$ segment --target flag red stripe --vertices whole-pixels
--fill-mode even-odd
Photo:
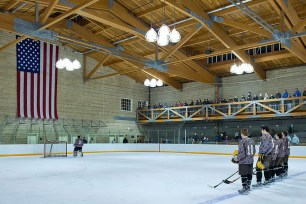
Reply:
[[[23,100],[25,101],[23,101],[24,107],[24,117],[28,117],[27,108],[27,72],[24,72],[24,88],[23,86],[24,92],[24,96]]]
[[[40,42],[40,54],[39,58],[40,62],[40,72],[36,73],[31,70],[25,70],[22,66],[20,67],[21,62],[17,60],[18,65],[17,70],[17,117],[42,118],[47,118],[58,119],[57,108],[57,81],[58,71],[54,64],[58,61],[59,53],[59,47],[52,44]],[[20,48],[16,51],[19,58],[22,53],[17,52],[23,49]]]
[[[45,43],[43,43],[44,47],[44,51],[43,64],[43,74],[44,72],[43,79],[43,91],[42,89],[43,97],[43,118],[46,118],[46,77],[47,59],[46,61],[47,57],[47,44]]]
[[[21,72],[17,71],[17,116],[20,117],[21,117],[20,110],[20,102],[21,104],[20,97],[20,73]]]
[[[54,45],[50,44],[50,53],[49,51],[50,57],[49,55],[50,62],[49,71],[50,69],[49,76],[49,111],[48,109],[49,113],[49,118],[52,118],[52,113],[51,109],[52,105],[52,75],[53,67],[52,69],[53,65],[53,46]]]
[[[58,78],[57,80],[58,74],[58,70],[59,69],[55,68],[55,88],[54,92],[55,90],[54,109],[55,115],[55,119],[58,119],[57,108],[57,82]],[[55,62],[59,61],[58,60],[59,54],[59,46],[56,46],[56,57]]]
[[[32,118],[36,117],[34,115],[34,74],[36,73],[31,73],[31,88],[30,86],[31,92],[31,116]]]

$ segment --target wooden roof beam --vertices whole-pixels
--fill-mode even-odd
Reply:
[[[289,0],[287,6],[283,0],[276,0],[276,1],[280,7],[284,12],[293,26],[297,25],[300,21],[303,21],[298,17],[297,13],[294,8],[290,2]],[[305,46],[306,44],[306,36],[302,36],[301,38],[303,42]],[[304,28],[302,28],[301,31],[304,32],[306,31],[306,29]]]
[[[228,25],[232,27],[234,27],[243,30],[249,31],[249,32],[257,34],[270,38],[272,37],[272,34],[269,32],[263,29],[259,29],[259,28],[255,26],[251,26],[247,24],[238,22],[236,21],[221,17],[222,20],[220,21],[215,21],[221,24]]]
[[[282,51],[278,51],[269,53],[261,54],[252,57],[255,57],[255,62],[258,63],[265,62],[273,60],[283,59],[284,58],[293,57],[294,55],[286,50],[280,50]],[[225,69],[229,69],[229,67],[236,61],[237,63],[237,59],[235,60],[228,60],[220,62],[213,63],[209,63],[208,66],[209,69],[213,71]]]
[[[40,23],[41,25],[45,24],[50,15],[54,10],[55,6],[58,4],[59,0],[52,0],[49,5],[45,11],[41,16],[42,16],[41,19]]]
[[[15,41],[10,42],[2,47],[0,47],[0,52],[2,52],[7,49],[8,49],[13,46],[14,46],[18,43],[22,41],[27,38],[29,38],[27,36],[23,36],[19,38],[14,40]]]
[[[156,6],[144,11],[140,12],[134,15],[138,18],[139,18],[147,15],[152,13],[165,7],[166,5],[162,3],[162,4]]]
[[[202,19],[196,17],[187,12],[187,8],[189,10],[208,21],[210,20],[210,18],[200,7],[196,6],[195,2],[192,1],[192,0],[181,2],[184,5],[180,5],[175,2],[175,1],[171,0],[167,0],[165,4],[172,5],[176,5],[177,10],[189,16],[194,18],[202,24],[206,29],[210,30],[213,35],[218,39],[228,48],[233,48],[237,46],[237,45],[226,33],[218,24],[214,23],[213,22],[211,27],[206,24],[202,21]],[[250,59],[249,55],[244,52],[244,50],[237,50],[233,51],[235,54],[241,61],[251,63],[254,68],[255,73],[262,79],[266,79],[266,74],[264,70],[253,62],[249,62],[249,57]]]
[[[70,31],[71,30],[74,32],[78,33],[78,35],[82,36],[83,39],[85,39],[90,42],[99,44],[110,48],[114,48],[116,47],[112,44],[108,42],[101,37],[96,35],[90,31],[81,26],[78,25],[74,23],[72,23],[70,27]],[[125,59],[121,59],[123,60],[139,68],[140,68],[141,71],[154,77],[158,78],[162,80],[167,84],[177,89],[182,89],[182,84],[167,76],[163,73],[159,73],[157,77],[156,75],[155,77],[154,72],[144,70],[144,65],[140,63],[135,62],[130,60]],[[63,26],[65,23],[66,22],[62,22]]]
[[[148,25],[143,24],[124,7],[117,2],[114,2],[110,11],[119,18],[123,21],[130,25],[131,25],[140,30],[143,32],[140,36],[139,35],[137,36],[141,37],[143,40],[145,31],[149,29]],[[198,74],[203,77],[203,80],[206,80],[208,84],[209,83],[214,83],[215,81],[216,76],[211,73],[205,69],[195,62],[191,61],[184,63],[188,66],[195,70],[195,74]],[[178,58],[183,58],[187,57],[187,56],[178,50],[173,54],[173,55]],[[169,46],[161,48],[169,52],[170,50]],[[126,32],[130,32],[130,30],[125,30]]]
[[[11,0],[9,4],[7,6],[6,5],[4,9],[8,11],[12,9],[13,8],[23,0]]]
[[[202,25],[200,24],[198,25],[186,35],[174,46],[169,49],[167,53],[163,56],[162,57],[160,60],[164,61],[174,54],[174,52],[175,52],[180,48],[193,36],[202,28]]]
[[[55,24],[71,15],[91,5],[99,1],[100,0],[88,0],[80,4],[75,7],[70,9],[65,13],[62,14],[56,18],[46,24],[41,26],[39,29],[39,30],[43,30]]]
[[[86,79],[90,79],[96,72],[102,65],[103,67],[103,65],[110,56],[111,55],[107,55],[103,57],[94,68],[86,77]]]

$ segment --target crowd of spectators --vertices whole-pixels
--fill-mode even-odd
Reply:
[[[185,100],[184,102],[179,101],[174,104],[168,104],[167,102],[163,104],[161,103],[152,105],[148,104],[142,104],[142,107],[138,107],[138,109],[154,109],[172,107],[182,107],[186,106],[205,105],[209,104],[228,103],[236,102],[253,101],[260,100],[277,99],[284,98],[284,99],[292,97],[297,97],[306,96],[306,87],[303,92],[303,93],[297,88],[292,95],[286,90],[281,94],[278,90],[275,94],[271,94],[265,93],[266,94],[259,93],[261,94],[256,94],[256,93],[252,95],[249,91],[247,95],[242,95],[240,99],[236,96],[234,97],[230,96],[228,99],[224,98],[207,99],[203,99],[193,100],[189,103],[188,104]],[[293,101],[285,101],[285,105],[293,103],[291,102]],[[299,100],[295,100],[295,104],[299,104]]]

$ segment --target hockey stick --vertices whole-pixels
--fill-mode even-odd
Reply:
[[[229,178],[230,178],[239,172],[237,171],[231,175],[230,176],[223,180],[218,184],[212,187],[215,188],[222,184],[223,183],[227,183]]]
[[[215,188],[222,184],[222,183],[229,184],[233,183],[239,179],[241,178],[241,176],[231,181],[229,180],[228,179],[235,175],[237,172],[238,174],[238,171],[236,172],[227,178],[223,180],[221,180],[223,181],[218,184],[212,187]],[[257,168],[255,167],[254,167],[253,170]],[[254,174],[254,171],[253,172]]]

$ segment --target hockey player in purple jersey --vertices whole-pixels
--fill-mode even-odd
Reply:
[[[281,177],[286,177],[288,173],[288,160],[290,153],[290,142],[287,137],[288,133],[284,131],[282,132],[284,143],[284,153],[281,155],[284,156],[283,163],[283,168],[282,172]]]
[[[259,149],[258,159],[256,167],[256,175],[257,183],[252,186],[255,187],[260,187],[260,186],[268,184],[270,179],[270,174],[269,169],[271,164],[273,144],[272,143],[272,137],[269,133],[269,128],[265,126],[263,126],[262,125],[261,130],[262,135],[260,144]],[[262,181],[262,171],[264,171],[265,182],[263,184]],[[263,166],[262,166],[258,164],[263,164]]]
[[[238,146],[238,154],[236,158],[235,159],[237,163],[238,161],[239,167],[239,174],[241,175],[241,179],[243,188],[237,192],[241,194],[248,192],[250,189],[252,179],[253,169],[254,156],[256,152],[254,140],[248,137],[249,136],[248,129],[242,129],[241,132],[241,139]]]
[[[280,133],[278,133],[273,140],[272,160],[271,162],[270,169],[270,173],[271,177],[270,181],[273,182],[275,181],[275,173],[277,177],[278,176],[279,176],[282,170],[283,161],[283,157],[282,155],[284,151],[284,147],[283,143],[282,134]]]

